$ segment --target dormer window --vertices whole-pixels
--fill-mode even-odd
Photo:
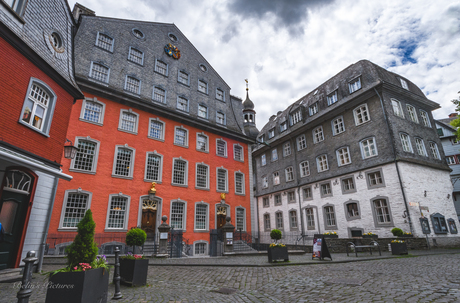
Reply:
[[[406,81],[402,79],[400,79],[400,81],[401,85],[404,89],[409,90],[408,86]]]
[[[271,130],[270,128],[268,135],[269,139],[273,138],[275,134],[275,130],[273,127]]]
[[[327,97],[327,101],[328,105],[331,105],[337,102],[338,100],[337,95],[337,91],[334,91],[334,92],[328,95]]]
[[[349,82],[349,90],[350,94],[360,89],[361,89],[361,84],[360,77],[357,78]]]
[[[298,109],[298,110],[291,114],[290,117],[290,124],[291,126],[301,121],[302,119],[302,114],[300,109]]]
[[[309,107],[309,115],[312,116],[316,114],[317,112],[318,114],[318,104],[317,102],[315,103]]]

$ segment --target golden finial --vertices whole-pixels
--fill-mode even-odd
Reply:
[[[155,194],[156,194],[156,187],[155,189],[156,183],[154,182],[153,181],[150,189],[149,191],[149,195],[150,193]]]
[[[248,92],[248,79],[245,79],[246,85],[246,89]]]
[[[220,194],[221,200],[225,200],[226,195],[224,194],[226,193],[222,193]]]

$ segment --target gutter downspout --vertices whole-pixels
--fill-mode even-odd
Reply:
[[[413,235],[413,229],[412,222],[406,197],[398,165],[398,162],[396,158],[396,151],[395,149],[394,140],[390,139],[391,143],[393,152],[395,166],[397,171],[398,179],[401,189],[406,210],[407,216],[409,223],[410,231]],[[376,89],[375,87],[374,90],[375,92],[379,98],[383,113],[387,128],[390,135],[391,137],[392,133],[383,103],[383,101],[380,95]]]
[[[299,184],[300,182],[299,173],[297,173],[297,183],[298,187],[297,188],[299,200],[299,210],[300,218],[301,232],[303,242],[304,240],[303,236],[305,235],[305,229],[304,225],[303,218],[301,203],[301,187]],[[295,145],[293,145],[294,155],[294,163],[298,164],[297,159],[297,154],[296,150]],[[290,143],[292,143],[292,139],[290,136]]]

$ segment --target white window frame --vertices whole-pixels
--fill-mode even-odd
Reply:
[[[172,161],[172,168],[171,181],[171,185],[176,186],[184,187],[188,187],[188,161],[180,157],[176,158],[175,156]],[[181,161],[185,163],[184,170],[184,182],[183,184],[179,183],[175,183],[174,181],[175,167],[175,162],[177,161]]]
[[[203,79],[199,79],[198,82],[197,86],[197,90],[201,93],[208,94],[208,82]],[[202,87],[204,87],[204,91],[203,92]]]
[[[155,73],[156,73],[163,76],[168,77],[169,71],[169,67],[167,63],[161,60],[157,59],[155,59],[155,65],[154,69]],[[162,71],[160,71],[160,68],[163,69],[163,67],[159,67],[158,62],[160,62],[166,65],[166,70],[164,74]]]
[[[178,80],[177,78],[178,83],[188,86],[190,86],[190,76],[188,72],[187,74],[187,72],[183,70],[179,70],[178,73]],[[186,80],[185,82],[187,83],[185,83],[181,80],[184,79],[184,78],[180,76],[182,75],[186,75],[187,77],[186,76]]]
[[[219,88],[216,88],[216,99],[220,101],[225,102],[225,91]],[[222,94],[222,98],[219,97],[219,92],[223,93]]]
[[[208,255],[209,251],[209,245],[208,241],[202,240],[198,240],[193,242],[193,255],[196,256],[203,256]],[[204,252],[202,253],[196,253],[197,247],[201,246],[202,244],[204,247]]]
[[[266,164],[266,156],[267,155],[263,154],[261,156],[261,166],[265,166]]]
[[[391,101],[391,103],[394,115],[403,118],[405,118],[402,106],[400,101],[397,100],[392,98]]]
[[[327,158],[327,154],[322,154],[324,155],[317,156],[316,159],[317,165],[317,169],[318,173],[323,172],[329,170],[328,162]]]
[[[177,96],[176,107],[176,109],[182,112],[189,112],[189,106],[190,104],[189,99],[184,96]],[[182,107],[184,100],[187,108],[185,109],[180,108]],[[181,104],[181,106],[178,105]]]
[[[146,156],[144,172],[144,181],[149,182],[155,182],[161,184],[162,182],[163,159],[163,155],[158,153],[156,150],[152,152],[146,152]],[[148,160],[150,154],[159,158],[158,175],[158,179],[152,179],[147,177],[148,165]]]
[[[234,174],[235,194],[240,195],[245,195],[245,174],[240,171],[235,171]],[[237,189],[237,175],[241,175],[241,190],[240,193]]]
[[[290,114],[290,125],[292,126],[296,124],[302,120],[302,113],[300,108]]]
[[[209,207],[209,203],[203,202],[205,201],[199,201],[201,202],[196,202],[194,208],[194,231],[197,232],[204,232],[208,231],[209,233],[209,212],[210,214]],[[204,206],[206,207],[205,222],[205,228],[197,228],[197,206]]]
[[[279,171],[275,171],[274,173],[273,171],[272,177],[273,181],[273,185],[279,185],[280,183],[280,176]]]
[[[125,78],[124,90],[129,93],[135,94],[138,95],[140,94],[142,82],[140,79],[131,75],[126,75]],[[138,83],[137,93],[136,91],[132,91],[128,89],[128,78],[130,78],[134,80],[137,80],[139,84]]]
[[[363,159],[367,159],[373,157],[378,156],[378,151],[376,142],[375,137],[371,137],[363,139],[359,142],[362,156]],[[372,141],[374,153],[367,155],[366,156],[365,150],[366,146],[364,146],[364,142],[369,142]],[[369,151],[371,151],[370,149]]]
[[[33,130],[46,136],[49,136],[52,121],[54,113],[57,97],[53,90],[46,84],[42,81],[38,79],[34,78],[30,78],[26,95],[21,112],[19,123]],[[48,97],[45,102],[46,104],[40,101],[43,98],[36,98],[30,95],[34,86]],[[36,121],[34,116],[39,116],[39,114],[35,115],[37,107],[43,108],[42,121],[39,128],[33,125],[33,121]],[[24,121],[23,119],[25,116],[27,108],[30,114],[29,121]],[[32,104],[32,109],[29,108],[31,102]]]
[[[102,126],[103,125],[105,110],[105,103],[101,102],[95,97],[93,98],[87,98],[83,99],[82,104],[79,121],[82,121]],[[96,122],[91,120],[85,119],[85,116],[87,108],[86,107],[88,103],[98,104],[96,105],[101,106],[101,109],[99,113],[99,116]]]
[[[441,160],[441,158],[437,144],[434,142],[429,142],[429,143],[431,154],[435,159]]]
[[[416,147],[418,155],[419,155],[423,156],[428,157],[428,156],[424,143],[423,139],[419,138],[416,137],[415,139]]]
[[[268,176],[263,176],[262,179],[262,187],[264,188],[268,188]]]
[[[204,119],[208,119],[208,107],[202,104],[199,104],[198,107],[198,112],[197,114],[198,118]],[[199,114],[202,112],[206,113],[205,114],[205,117],[203,117]],[[204,111],[200,111],[201,108],[203,108],[206,110]]]
[[[77,230],[77,226],[73,227],[64,227],[64,222],[69,194],[73,194],[86,195],[87,197],[87,202],[85,207],[83,211],[82,212],[80,222],[84,216],[87,210],[91,208],[92,194],[92,192],[87,191],[83,190],[80,188],[76,189],[73,189],[65,190],[65,192],[62,206],[60,219],[58,231],[75,231]],[[78,224],[77,222],[75,225]]]
[[[333,136],[335,136],[344,132],[345,132],[345,125],[344,121],[343,116],[340,116],[332,120],[331,124],[332,128]]]
[[[116,145],[115,148],[113,164],[112,173],[112,177],[127,179],[132,179],[133,177],[135,158],[136,149],[133,148],[128,146],[128,144],[124,144],[126,145]],[[130,159],[128,175],[127,176],[121,175],[116,174],[117,157],[118,151],[119,149],[123,149],[130,150],[131,152],[131,159]]]
[[[304,133],[296,138],[297,147],[297,151],[300,151],[307,148],[307,144],[306,139]]]
[[[343,147],[336,150],[336,155],[339,168],[341,166],[343,166],[348,165],[352,163],[350,153],[348,145],[347,147]]]
[[[152,100],[159,103],[164,104],[166,103],[166,98],[167,92],[165,88],[160,85],[155,85],[154,87],[153,85]],[[155,90],[157,89],[160,90],[164,92],[164,96],[163,96],[162,100],[160,100],[154,96],[158,95],[161,96],[161,94],[155,94]]]
[[[95,45],[96,46],[99,48],[113,53],[114,44],[114,40],[116,40],[111,36],[107,34],[99,32],[97,32],[97,35]],[[110,44],[110,49],[105,48],[100,45],[99,44],[99,38],[101,35],[106,37],[110,39],[111,39],[111,43],[105,43]]]
[[[455,155],[451,155],[453,156],[446,156],[446,160],[448,165],[453,165],[457,164]]]
[[[126,231],[128,230],[128,226],[129,214],[131,197],[127,195],[125,195],[120,192],[121,193],[115,194],[110,194],[109,197],[107,210],[105,228],[104,232],[105,231]],[[123,227],[121,228],[109,228],[109,220],[111,208],[112,200],[113,197],[118,197],[126,199],[126,209],[124,215],[124,220]]]
[[[120,111],[118,129],[120,131],[126,132],[128,133],[137,135],[138,133],[139,116],[140,115],[130,109],[121,109]],[[136,120],[134,124],[134,128],[133,131],[122,128],[123,116],[124,113],[128,113],[128,114],[133,116]]]
[[[301,178],[306,177],[310,175],[310,172],[309,161],[303,161],[299,163],[299,167],[300,173]]]
[[[209,137],[203,132],[199,132],[201,133],[196,133],[196,150],[202,152],[209,153]],[[205,138],[205,148],[204,150],[200,148],[199,147],[199,140],[200,136],[201,138]]]
[[[277,161],[278,159],[278,157],[277,148],[275,148],[271,150],[271,162]]]
[[[228,155],[227,150],[227,143],[223,138],[219,138],[217,139],[216,140],[216,155],[218,156],[227,158]],[[224,144],[224,154],[220,154],[219,151],[219,142],[223,142]]]
[[[312,116],[318,113],[319,109],[318,102],[316,102],[310,106],[309,107],[309,116]]]
[[[402,87],[407,90],[409,90],[408,85],[406,81],[404,79],[400,78],[400,82]]]
[[[337,102],[338,101],[338,97],[337,90],[335,90],[335,91],[331,93],[328,95],[327,96],[327,102],[328,106],[329,106]]]
[[[432,128],[430,127],[432,127],[430,119],[428,112],[424,111],[425,110],[420,110],[420,113],[422,120],[424,126]]]
[[[225,113],[221,111],[217,111],[216,114],[216,123],[219,125],[225,126],[226,124],[226,117]]]
[[[216,190],[217,192],[221,192],[228,193],[228,174],[228,170],[222,166],[220,167],[216,167]],[[224,189],[220,189],[219,186],[219,171],[224,171],[225,173],[225,187]]]
[[[174,131],[174,145],[183,147],[188,148],[189,146],[189,131],[185,127],[181,125],[182,126],[175,126]],[[181,144],[176,141],[176,139],[177,133],[176,135],[177,130],[180,130],[185,131],[185,136],[184,141],[185,139],[185,144]]]
[[[349,82],[348,84],[349,88],[349,93],[351,94],[361,89],[362,88],[361,81],[360,77],[358,77],[354,79],[350,81]]]
[[[174,228],[176,230],[182,230],[183,232],[186,231],[187,215],[187,202],[183,200],[178,199],[176,200],[171,200],[170,205],[170,215],[169,219],[170,226]],[[173,205],[175,204],[176,203],[182,204],[182,207],[183,211],[181,215],[182,217],[181,222],[182,228],[175,227],[173,223],[172,214]]]
[[[24,1],[16,1],[10,2],[12,1],[6,1],[6,5],[8,5],[17,15],[22,17],[24,8],[26,6],[27,2],[27,0],[22,0]]]
[[[209,190],[210,188],[210,181],[209,183],[210,177],[210,169],[209,165],[208,165],[203,162],[199,163],[196,163],[195,166],[195,187],[196,189]],[[199,165],[205,167],[206,167],[206,183],[205,187],[199,186],[198,183],[198,167]]]
[[[109,83],[110,75],[110,67],[105,64],[104,64],[101,62],[91,61],[90,69],[89,74],[89,78],[101,83],[105,83],[107,84]],[[98,65],[108,70],[107,71],[106,81],[103,81],[94,75],[93,76],[93,71],[94,65]]]
[[[371,121],[369,110],[367,104],[368,103],[364,103],[354,109],[353,112],[355,123],[356,126],[358,126],[368,122]]]
[[[165,128],[166,124],[158,118],[149,118],[148,134],[148,138],[164,142],[165,136]],[[160,133],[160,138],[158,138],[151,136],[152,121],[153,122],[154,122],[162,125]]]
[[[409,104],[407,104],[406,107],[409,114],[409,116],[411,120],[412,121],[418,124],[419,124],[419,122],[416,109],[415,108],[415,107]]]
[[[242,162],[244,162],[244,147],[239,144],[234,144],[233,146],[233,150],[234,160]],[[236,150],[239,149],[240,149],[240,156],[241,157],[237,158],[237,154]]]
[[[131,46],[129,47],[128,60],[136,64],[143,66],[144,60],[144,52],[141,51],[137,48]],[[137,56],[132,55],[134,51],[141,53],[141,61],[140,63],[133,60],[133,56],[135,58],[137,58]]]
[[[290,141],[283,143],[283,157],[286,157],[292,154],[292,150],[291,148]]]
[[[290,166],[286,168],[285,171],[286,182],[289,182],[294,181],[295,177],[294,174],[294,170],[292,166]]]
[[[75,156],[71,161],[71,165],[70,166],[69,171],[71,171],[90,174],[95,174],[97,169],[98,157],[99,152],[100,148],[100,141],[93,139],[88,136],[89,137],[75,137],[75,146],[78,148],[80,142],[83,141],[87,141],[92,143],[95,144],[95,148],[92,162],[90,170],[86,170],[75,168],[75,164],[77,160],[78,156],[79,153],[80,155],[81,150],[77,151],[76,155]]]
[[[283,121],[285,122],[281,122],[279,125],[280,133],[281,133],[287,130],[288,126],[288,125],[287,121]]]
[[[400,133],[400,137],[403,151],[407,152],[412,153],[414,152],[412,147],[409,135],[405,133]]]
[[[275,128],[273,128],[269,130],[268,133],[268,138],[270,139],[274,137],[275,135]]]
[[[320,142],[324,141],[324,135],[322,126],[317,126],[312,132],[314,144],[316,144]]]
[[[239,209],[243,210],[243,216],[242,221],[243,219],[242,226],[243,224],[241,231],[246,231],[246,208],[245,208],[241,206],[237,206],[235,209],[235,230],[237,231],[241,230],[238,227],[238,211]]]

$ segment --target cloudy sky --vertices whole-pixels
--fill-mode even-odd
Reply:
[[[455,109],[450,100],[459,97],[460,81],[460,1],[438,0],[390,0],[380,1],[358,0],[291,0],[287,1],[265,0],[192,0],[136,0],[124,1],[102,0],[78,0],[79,3],[95,11],[98,16],[170,23],[174,22],[230,86],[234,95],[245,98],[245,79],[249,79],[250,97],[255,104],[257,126],[260,130],[271,115],[285,108],[348,66],[362,59],[367,59],[387,69],[408,78],[422,89],[429,99],[441,104],[442,108],[432,112],[436,119],[444,118]],[[72,9],[76,1],[68,1]]]

